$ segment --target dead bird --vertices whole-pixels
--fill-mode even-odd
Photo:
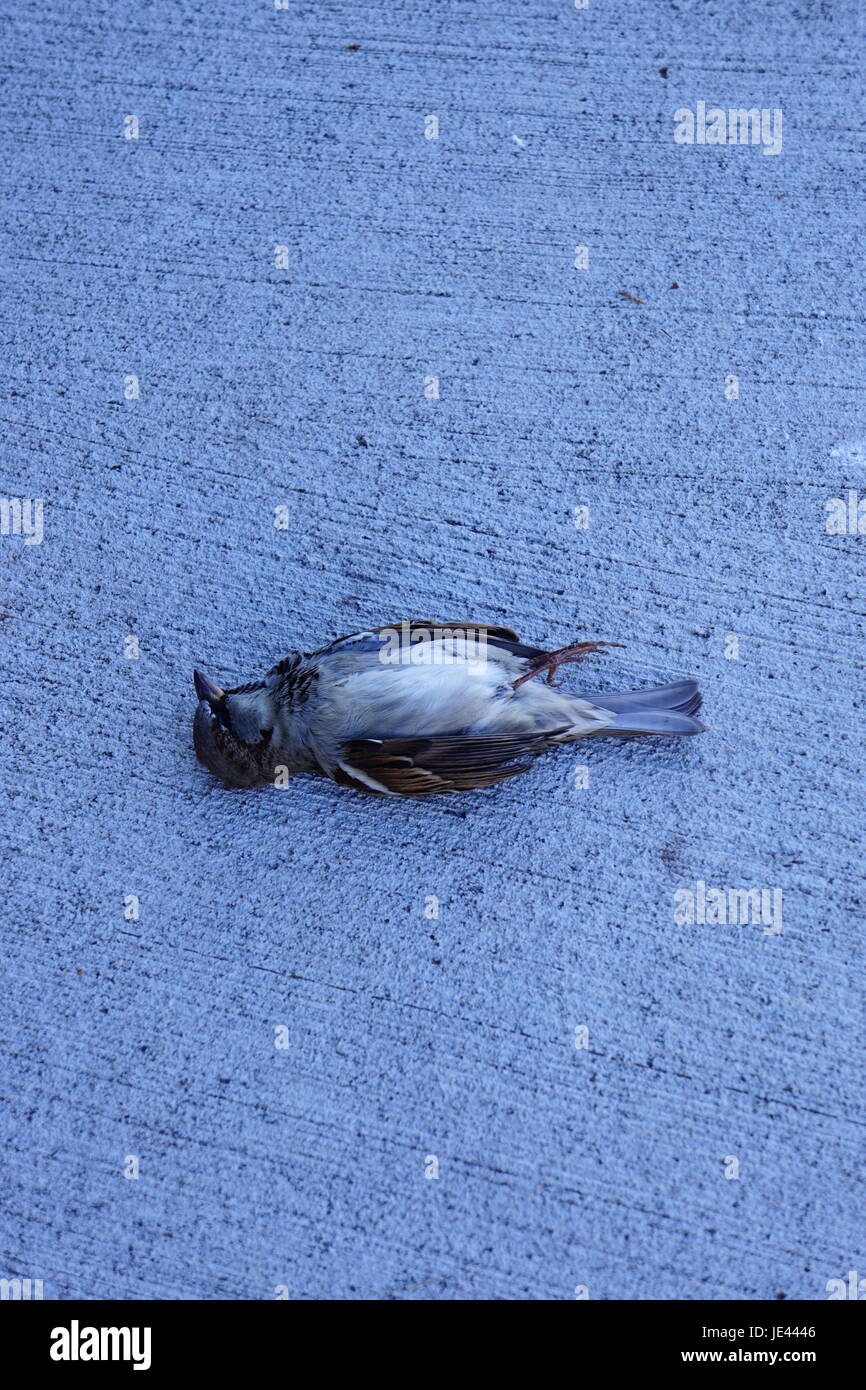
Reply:
[[[552,686],[554,673],[562,663],[578,662],[619,643],[587,641],[548,651],[524,644],[512,629],[464,622],[432,623],[412,621],[345,636],[312,653],[292,653],[260,679],[225,691],[197,670],[193,678],[199,701],[194,718],[194,746],[199,761],[230,787],[246,788],[264,784],[284,785],[289,776],[305,772],[323,775],[347,787],[382,795],[415,796],[485,787],[526,771],[538,755],[551,747],[594,736],[692,735],[705,729],[695,716],[702,702],[697,683],[691,679],[645,690],[622,693],[573,694]]]

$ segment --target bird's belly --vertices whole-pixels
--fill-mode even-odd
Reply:
[[[494,663],[456,663],[439,667],[408,666],[395,668],[384,666],[355,675],[326,691],[319,689],[315,722],[319,731],[326,726],[339,737],[346,738],[427,735],[463,730],[489,718],[492,708],[507,704],[509,691],[502,681],[503,671]]]

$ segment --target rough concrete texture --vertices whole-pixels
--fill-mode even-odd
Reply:
[[[44,499],[44,541],[2,536],[2,752],[7,771],[4,1056],[9,1137],[0,1274],[43,1278],[46,1298],[156,1298],[568,1299],[825,1299],[827,1280],[866,1268],[863,1239],[862,940],[862,536],[826,531],[826,499],[866,490],[862,366],[862,165],[857,161],[861,26],[854,3],[570,3],[566,0],[233,4],[86,4],[6,8],[3,379],[4,496]],[[575,688],[619,688],[700,675],[710,731],[696,740],[579,746],[546,756],[524,779],[466,796],[386,803],[312,780],[249,794],[223,791],[192,759],[193,664],[228,684],[256,675],[290,650],[398,616],[506,621],[543,646],[594,636],[627,645],[564,679]],[[783,149],[675,144],[673,112],[699,103],[783,111]],[[675,893],[697,885],[782,890],[783,927],[676,922]]]

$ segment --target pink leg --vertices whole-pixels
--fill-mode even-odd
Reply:
[[[533,678],[546,670],[548,683],[552,685],[555,672],[560,665],[570,662],[580,662],[596,652],[603,653],[607,647],[620,647],[624,644],[600,641],[591,641],[573,644],[549,653],[531,669],[512,683],[512,688],[516,689],[526,681]]]

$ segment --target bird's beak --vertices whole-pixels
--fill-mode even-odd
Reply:
[[[221,703],[225,697],[225,691],[196,669],[194,675],[194,684],[199,700],[206,701],[211,705]]]

